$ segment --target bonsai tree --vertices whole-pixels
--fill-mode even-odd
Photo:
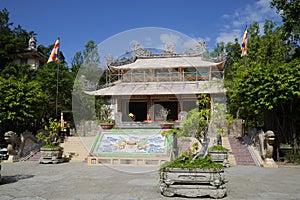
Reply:
[[[164,117],[165,122],[167,119],[167,117],[170,111],[169,109],[162,107],[159,112],[160,116]]]
[[[61,140],[59,137],[59,131],[61,128],[61,124],[55,119],[50,118],[49,121],[49,125],[45,125],[44,129],[46,129],[42,132],[39,132],[36,137],[37,137],[38,140],[43,141],[46,145],[42,147],[44,148],[63,148],[58,145],[61,141]]]
[[[196,103],[198,107],[188,112],[187,117],[187,118],[182,121],[183,125],[183,126],[180,131],[179,130],[178,136],[189,137],[194,137],[200,141],[201,143],[203,138],[204,139],[205,139],[209,124],[211,112],[207,105],[209,104],[210,100],[210,99],[207,95],[203,94],[198,96],[198,100]]]
[[[202,147],[194,157],[193,162],[196,158],[200,157],[204,157],[207,153],[208,140],[207,135],[208,128],[210,120],[211,112],[209,108],[210,99],[208,95],[204,94],[198,96],[198,101],[196,102],[198,106],[198,108],[196,108],[188,112],[187,117],[187,118],[182,121],[183,124],[181,129],[177,132],[177,136],[180,137],[193,137],[199,140],[199,141],[202,145]]]
[[[99,118],[100,123],[110,124],[114,124],[114,120],[112,118],[112,110],[109,105],[103,104],[102,104],[99,109],[98,116],[98,120]]]

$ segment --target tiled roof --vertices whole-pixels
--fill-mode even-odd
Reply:
[[[168,68],[189,67],[207,67],[216,66],[220,69],[222,69],[223,65],[224,65],[225,61],[219,62],[207,61],[198,56],[178,56],[174,57],[157,57],[139,58],[135,60],[136,61],[132,63],[119,66],[110,66],[111,69],[149,69],[149,68],[153,69]]]

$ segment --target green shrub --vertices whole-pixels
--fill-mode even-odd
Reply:
[[[216,145],[211,147],[210,146],[209,151],[228,151],[228,149],[220,145]]]
[[[186,168],[190,170],[199,168],[203,169],[207,169],[211,168],[218,169],[223,168],[225,167],[221,164],[215,162],[208,156],[204,158],[200,157],[196,158],[193,162],[194,155],[186,155],[184,154],[180,156],[175,160],[168,162],[165,163],[161,166],[160,171],[163,171],[164,169],[171,168]]]

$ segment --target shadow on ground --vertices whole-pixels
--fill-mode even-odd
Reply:
[[[1,176],[1,178],[0,185],[14,183],[20,181],[18,180],[28,179],[34,177],[34,175],[16,175],[12,176]]]

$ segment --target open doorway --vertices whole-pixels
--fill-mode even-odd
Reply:
[[[131,113],[135,115],[135,121],[143,121],[147,119],[147,102],[129,102],[129,113]]]

